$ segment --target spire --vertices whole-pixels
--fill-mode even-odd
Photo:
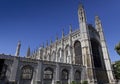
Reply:
[[[100,21],[99,16],[95,16],[95,26],[97,31],[102,31],[102,27],[101,20]]]
[[[27,57],[31,56],[30,55],[30,47],[28,47],[26,58]]]
[[[19,56],[20,52],[21,42],[19,40],[18,43],[16,50],[15,56]]]
[[[53,42],[51,38],[50,43],[51,45]]]
[[[48,41],[47,39],[46,46],[48,46]]]
[[[69,28],[69,33],[72,33],[72,25],[70,23]]]
[[[64,36],[64,28],[62,31],[62,39]]]
[[[84,8],[82,4],[80,4],[78,9],[78,13],[79,21],[80,23],[85,22],[86,22],[86,18]]]
[[[56,33],[56,42],[58,39],[58,35]]]
[[[44,42],[42,46],[44,49]]]

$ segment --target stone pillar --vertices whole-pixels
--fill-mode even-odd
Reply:
[[[37,71],[36,78],[36,84],[42,84],[42,76],[43,78],[42,71],[42,62],[40,61],[38,61]]]
[[[103,56],[105,64],[106,69],[107,71],[108,79],[110,84],[115,84],[115,80],[113,74],[111,66],[111,62],[108,51],[105,39],[103,30],[101,21],[97,15],[95,18],[95,23],[96,29],[100,37],[101,46],[102,48]]]
[[[13,62],[11,70],[10,78],[9,82],[10,80],[10,84],[17,84],[17,72],[19,64],[19,59],[16,57],[15,57]]]
[[[56,84],[58,83],[59,84],[60,82],[60,65],[58,64],[56,64]]]
[[[79,24],[81,37],[81,41],[82,53],[82,58],[84,58],[83,65],[86,66],[87,72],[86,70],[87,78],[86,80],[90,83],[88,84],[94,84],[94,77],[93,73],[92,60],[91,61],[92,57],[91,44],[90,40],[89,31],[86,19],[84,7],[83,8],[82,4],[79,5],[78,14]]]
[[[70,64],[74,63],[73,62],[73,58],[72,47],[72,35],[71,37],[72,29],[72,25],[70,25],[69,28],[69,52],[70,60]]]
[[[81,81],[85,81],[87,78],[87,73],[86,75],[87,70],[85,66],[82,66],[81,75]]]
[[[74,68],[72,64],[71,66],[71,70],[70,74],[71,82],[74,81]]]

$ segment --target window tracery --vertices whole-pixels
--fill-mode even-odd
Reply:
[[[78,64],[82,64],[82,54],[81,43],[78,41],[76,41],[74,45],[75,58],[75,63]]]
[[[50,68],[46,68],[44,71],[44,76],[43,76],[45,80],[52,80],[53,76],[53,70]]]
[[[24,80],[31,80],[33,75],[33,68],[31,66],[27,65],[28,66],[24,66],[21,70],[21,79]]]

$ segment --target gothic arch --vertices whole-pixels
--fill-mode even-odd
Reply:
[[[100,44],[97,40],[92,38],[91,40],[91,44],[93,57],[94,67],[97,68],[101,68],[102,67],[101,56],[102,58],[101,54],[102,55],[101,49],[101,45]]]
[[[82,66],[82,50],[80,41],[76,40],[78,41],[75,41],[74,46],[75,59],[75,64],[81,64]]]
[[[52,84],[53,76],[53,72],[54,72],[52,68],[51,67],[47,67],[46,69],[45,67],[43,74],[44,74],[43,77],[44,83],[42,84]]]
[[[81,71],[77,70],[75,72],[74,78],[75,76],[75,80],[81,80]]]
[[[62,84],[68,84],[69,76],[69,71],[67,69],[63,69],[61,73],[61,76]]]
[[[30,84],[33,77],[33,72],[34,68],[32,66],[28,65],[24,65],[21,69],[20,82],[20,84]]]
[[[103,54],[101,45],[99,41],[95,39],[92,38],[91,41],[92,52],[93,58],[94,72],[96,79],[98,84],[101,84],[102,82],[107,83],[108,81],[107,72],[105,71],[105,67],[104,63],[105,65],[103,58]],[[104,70],[103,71],[103,69],[104,69]]]

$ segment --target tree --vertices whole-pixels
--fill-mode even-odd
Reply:
[[[120,55],[120,41],[115,47],[116,52]]]
[[[115,62],[115,64],[113,64],[113,69],[115,77],[117,80],[120,80],[120,61],[116,61],[118,62]]]
[[[115,77],[117,80],[120,80],[120,61],[116,61],[113,65],[113,69]],[[115,46],[115,50],[118,54],[119,56],[120,54],[120,42]]]

